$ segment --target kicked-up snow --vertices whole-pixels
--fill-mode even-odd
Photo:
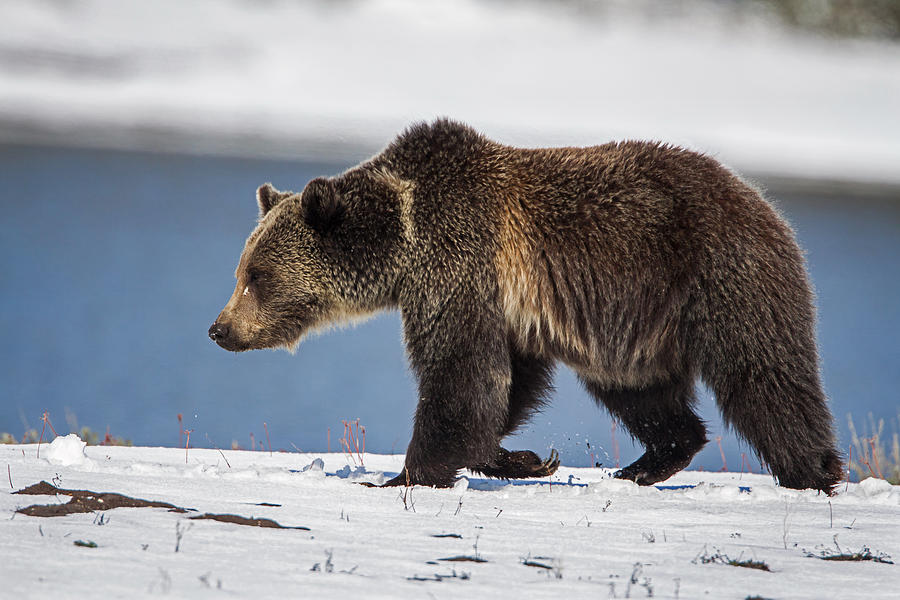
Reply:
[[[83,447],[76,436],[66,436],[38,449],[36,445],[0,445],[0,466],[9,476],[0,499],[0,596],[7,598],[138,598],[165,595],[177,598],[630,598],[895,598],[900,584],[900,560],[900,487],[876,479],[842,485],[834,497],[776,487],[770,477],[756,474],[684,472],[653,488],[610,478],[609,470],[563,467],[549,480],[502,482],[468,474],[452,489],[364,487],[360,482],[381,483],[400,470],[404,456],[363,455],[364,468],[347,454],[310,454],[163,448]],[[167,503],[189,510],[175,513],[165,508],[122,508],[52,517],[29,516],[15,511],[35,504],[65,504],[72,498],[68,494],[32,495],[12,494],[43,480],[61,490],[87,490]],[[191,518],[208,513],[275,521],[289,530]],[[835,555],[870,559],[858,561],[823,560]]]

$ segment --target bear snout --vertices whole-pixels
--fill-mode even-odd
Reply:
[[[208,334],[211,340],[224,347],[224,345],[227,341],[229,336],[230,330],[229,326],[227,324],[216,321],[209,327]]]

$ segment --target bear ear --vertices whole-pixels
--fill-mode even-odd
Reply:
[[[293,195],[293,192],[283,192],[276,189],[269,183],[265,183],[257,189],[257,201],[260,212],[260,218],[264,217],[265,215],[281,201],[289,196]]]
[[[302,194],[301,203],[302,217],[311,227],[323,233],[327,232],[339,223],[346,209],[346,205],[332,182],[324,178],[317,178],[308,183]]]

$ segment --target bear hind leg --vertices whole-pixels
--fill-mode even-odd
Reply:
[[[762,368],[730,369],[710,378],[709,382],[724,418],[756,451],[782,486],[797,489],[816,489],[832,494],[835,485],[844,477],[843,462],[836,448],[831,415],[815,368],[795,364],[787,368],[774,367]]]
[[[694,399],[693,382],[687,379],[655,384],[641,388],[610,388],[582,378],[584,385],[597,402],[603,404],[614,418],[618,419],[645,448],[645,453],[634,462],[616,473],[615,477],[634,481],[640,485],[650,485],[666,479],[688,466],[693,457],[707,442],[706,429],[702,421],[693,410]]]

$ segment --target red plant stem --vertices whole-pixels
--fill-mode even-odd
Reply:
[[[870,464],[867,453],[866,453],[861,460],[861,463],[865,465],[869,470],[870,472],[873,477],[877,477],[875,473]]]
[[[719,448],[721,457],[723,462],[723,467],[720,471],[726,472],[728,471],[727,464],[723,448],[721,442],[721,436],[717,436],[716,441]]]
[[[42,416],[42,420],[51,428],[51,430],[55,436],[58,436],[58,434],[53,427],[52,423],[49,418],[49,411],[45,411]]]
[[[341,420],[344,427],[344,436],[341,440],[341,443],[345,451],[349,456],[355,465],[356,461],[352,453],[350,444],[350,440],[352,435],[352,431],[349,423],[345,420]]]
[[[269,437],[269,434],[266,421],[263,424],[266,435],[267,443],[269,449],[270,455],[271,456],[272,456],[272,452],[271,445]]]
[[[616,436],[616,432],[617,424],[615,420],[611,420],[611,434],[614,452],[615,465],[618,469],[620,466],[620,461],[619,448]]]
[[[11,489],[15,489],[14,488],[11,478],[11,474],[10,465],[8,464],[7,466],[8,470],[8,474],[10,486]]]
[[[327,452],[330,453],[330,428],[327,428]]]
[[[868,468],[870,472],[873,477],[877,477],[877,476],[870,463],[868,452],[867,448],[863,444],[863,457],[859,460],[863,464]],[[863,439],[864,442],[869,440],[867,439]]]
[[[49,418],[49,411],[44,411],[42,415],[41,420],[43,424],[41,434],[39,440],[37,451],[37,456],[39,459],[40,448],[45,430],[48,425],[55,436],[58,436],[57,432],[55,431]]]
[[[183,441],[184,437],[183,418],[182,413],[178,413],[177,418],[179,426],[179,447]]]
[[[255,438],[254,434],[250,431],[250,450],[253,451],[255,450]]]
[[[40,454],[40,448],[42,441],[43,436],[46,426],[46,421],[44,421],[44,425],[42,426],[42,430],[39,439],[39,441],[37,449],[37,458],[39,458]]]
[[[877,473],[879,479],[885,479],[881,471],[880,472],[880,467],[878,462],[876,449],[875,446],[875,442],[878,436],[874,436],[868,440],[871,448],[872,453],[872,457],[874,461],[875,465],[875,470]]]
[[[353,463],[364,467],[365,441],[365,427],[360,425],[358,418],[354,421],[341,420],[344,427],[344,436],[339,441],[341,448],[346,452]],[[329,452],[330,450],[330,428],[329,430]]]
[[[190,437],[191,432],[192,433],[193,429],[189,430],[185,430],[184,433],[186,434],[185,453],[185,459],[186,465],[188,462],[188,452]]]

